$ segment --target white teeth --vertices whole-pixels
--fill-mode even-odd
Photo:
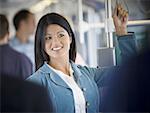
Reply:
[[[52,50],[56,51],[62,48],[63,47],[59,47],[55,48],[52,48]]]

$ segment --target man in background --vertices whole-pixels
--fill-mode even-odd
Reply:
[[[29,11],[25,9],[23,9],[16,13],[13,19],[13,23],[16,31],[15,36],[11,38],[10,43],[11,46],[16,50],[26,55],[31,61],[33,65],[33,69],[35,67],[34,64],[35,64],[34,57],[34,40],[31,39],[31,35],[33,35],[35,28],[35,19],[34,14]]]
[[[10,47],[8,43],[9,35],[9,24],[7,18],[6,19],[5,15],[0,14],[0,76],[4,74],[14,76],[21,79],[25,79],[30,75],[32,74],[32,64],[30,60],[24,55],[16,51]]]

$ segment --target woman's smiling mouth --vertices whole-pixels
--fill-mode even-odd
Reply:
[[[64,47],[56,47],[52,48],[53,51],[57,51],[63,48]]]

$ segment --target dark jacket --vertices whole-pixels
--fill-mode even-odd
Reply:
[[[0,75],[5,74],[17,77],[18,78],[25,79],[30,75],[32,74],[32,64],[30,60],[24,55],[18,52],[13,49],[7,44],[3,45],[0,45]]]
[[[113,112],[145,112],[145,113],[150,111],[150,51],[137,56],[132,58],[127,62],[122,65],[119,70],[111,74],[114,76],[112,80],[108,81],[109,87],[105,96],[104,97],[103,105],[102,106],[103,110],[101,111]]]
[[[24,112],[42,112],[40,113],[49,112],[53,112],[53,108],[52,106],[50,97],[48,97],[46,89],[45,89],[42,87],[32,83],[16,78],[9,75],[10,76],[4,75],[3,74],[0,78],[1,78],[1,94],[0,92],[1,100],[1,112],[19,112],[17,113]]]

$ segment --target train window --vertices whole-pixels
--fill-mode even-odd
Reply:
[[[0,13],[6,13],[10,21],[13,17],[15,13],[19,10],[23,8],[27,8],[31,10],[35,13],[37,22],[44,14],[52,12],[56,12],[61,14],[63,15],[68,19],[72,26],[76,35],[77,49],[85,61],[87,65],[92,66],[96,66],[98,65],[103,67],[104,66],[116,65],[116,61],[119,62],[119,57],[118,55],[119,51],[116,47],[116,36],[113,35],[113,23],[111,18],[113,9],[115,7],[116,3],[121,3],[125,9],[129,11],[128,31],[134,31],[136,36],[138,45],[139,51],[142,51],[149,47],[149,45],[150,39],[148,39],[150,32],[150,1],[148,0],[31,0],[17,0],[0,0],[1,7],[0,8]],[[14,32],[14,28],[11,20],[10,22],[11,34],[13,30]],[[105,56],[110,56],[108,57]]]

